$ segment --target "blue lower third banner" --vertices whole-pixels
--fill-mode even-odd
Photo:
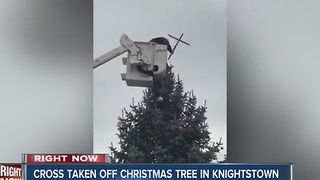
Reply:
[[[46,179],[73,179],[71,180],[80,179],[91,179],[95,180],[110,179],[115,179],[119,180],[124,179],[128,180],[131,179],[176,179],[182,180],[187,179],[231,179],[235,180],[240,179],[255,179],[263,180],[265,179],[292,180],[292,165],[288,164],[278,165],[242,164],[230,164],[225,164],[71,164],[31,164],[25,165],[23,173],[23,180]]]

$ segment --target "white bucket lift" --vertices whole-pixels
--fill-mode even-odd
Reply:
[[[105,63],[128,51],[127,58],[123,58],[123,64],[126,65],[126,73],[121,73],[122,80],[126,81],[128,86],[149,87],[153,85],[153,80],[160,80],[164,78],[166,74],[167,62],[168,56],[167,49],[166,45],[162,45],[151,42],[134,42],[124,33],[120,39],[120,46],[100,57],[94,60],[94,69]],[[139,68],[144,70],[142,72]]]

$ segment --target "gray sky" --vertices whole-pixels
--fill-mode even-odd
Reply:
[[[131,1],[127,0],[94,0],[94,59],[119,46],[119,40],[121,35],[125,33],[134,41],[149,41],[152,37],[163,36],[168,37],[169,34],[179,37],[184,32],[183,39],[192,45],[190,46],[181,44],[177,47],[175,55],[171,58],[170,62],[175,66],[174,73],[179,75],[184,83],[185,91],[193,90],[198,99],[198,105],[202,105],[205,100],[207,100],[208,111],[206,115],[208,119],[209,127],[213,141],[218,141],[222,136],[225,149],[219,157],[221,159],[226,152],[226,0],[183,0],[178,1],[164,0],[160,1],[140,0]],[[136,102],[141,101],[143,88],[135,87],[127,87],[125,82],[121,80],[120,73],[125,72],[125,66],[121,63],[123,55],[115,59],[94,70],[94,153],[110,153],[108,146],[113,142],[118,147],[117,126],[117,119],[121,114],[122,108],[129,108],[133,96]],[[176,40],[169,39],[173,47]]]

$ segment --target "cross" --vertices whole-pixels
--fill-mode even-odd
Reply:
[[[190,44],[186,42],[181,40],[184,34],[182,33],[180,37],[181,38],[177,38],[169,34],[168,36],[176,40],[177,40],[177,42],[174,47],[173,50],[172,54],[170,54],[169,59],[168,57],[168,61],[174,53],[177,46],[180,42],[185,44],[189,46],[190,46]]]

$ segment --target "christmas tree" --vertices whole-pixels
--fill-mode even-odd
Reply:
[[[192,91],[184,92],[182,80],[172,72],[172,65],[168,70],[164,80],[160,82],[155,82],[153,86],[145,90],[142,101],[136,104],[133,101],[130,112],[124,109],[122,117],[119,117],[118,127],[119,133],[117,134],[120,139],[120,150],[111,146],[112,162],[115,163],[208,163],[217,159],[217,153],[222,149],[222,145],[221,141],[217,143],[211,142],[210,133],[208,130],[208,126],[205,115],[206,111],[206,103],[202,106],[197,106],[197,98]]]

